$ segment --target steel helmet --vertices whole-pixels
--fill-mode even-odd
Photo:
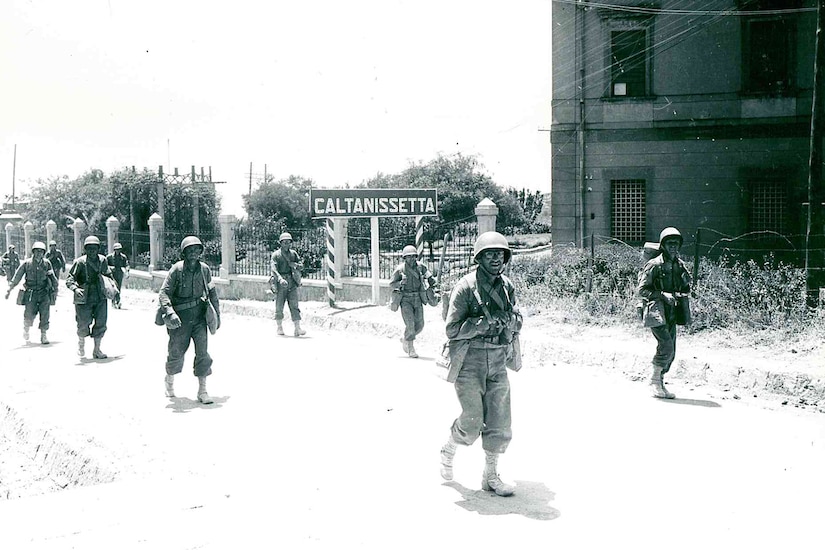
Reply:
[[[186,236],[182,241],[180,247],[180,252],[183,253],[185,249],[191,246],[200,246],[201,250],[203,250],[204,246],[199,238],[195,236]]]
[[[98,237],[93,235],[89,235],[84,241],[84,248],[89,245],[95,245],[100,246],[100,241]]]
[[[33,243],[32,248],[32,252],[37,249],[41,250],[45,253],[47,249],[45,244],[41,241],[37,241]]]
[[[679,230],[673,227],[667,227],[661,231],[659,241],[660,245],[668,238],[678,238],[680,247],[683,243],[683,238]]]
[[[509,244],[503,235],[495,231],[489,231],[479,235],[475,242],[473,249],[473,258],[476,263],[478,263],[478,257],[483,251],[491,249],[501,249],[505,251],[505,257],[504,262],[506,263],[510,260],[511,252]]]
[[[49,246],[57,246],[57,244],[55,240],[51,240],[49,243]]]
[[[401,254],[402,258],[409,256],[418,256],[418,253],[416,247],[412,245],[408,245],[403,248],[403,249]]]
[[[293,241],[293,239],[292,235],[288,232],[283,232],[279,237],[278,241],[281,242],[285,240]]]
[[[113,250],[119,250],[123,248],[120,242],[113,244]]]

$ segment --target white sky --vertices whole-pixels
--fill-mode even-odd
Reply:
[[[19,195],[36,179],[67,174],[71,179],[94,167],[109,172],[127,166],[188,170],[212,167],[213,180],[229,182],[221,187],[226,212],[243,214],[240,195],[248,190],[249,162],[255,173],[271,172],[277,179],[293,174],[314,178],[319,188],[355,184],[380,172],[397,173],[413,161],[428,161],[440,153],[476,154],[499,185],[550,191],[550,133],[538,131],[550,126],[550,0],[319,0],[214,2],[179,0],[4,0],[0,25],[0,196],[11,195],[14,147],[17,143],[16,187]]]

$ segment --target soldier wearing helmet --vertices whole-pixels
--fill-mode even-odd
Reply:
[[[55,276],[59,278],[61,272],[65,272],[66,268],[66,262],[63,253],[57,248],[57,244],[55,240],[51,240],[49,243],[49,249],[45,256],[51,263],[55,273]]]
[[[270,280],[273,292],[276,296],[276,310],[275,317],[278,335],[284,335],[283,323],[284,315],[284,304],[288,304],[294,328],[294,337],[304,336],[307,332],[301,328],[301,313],[299,305],[299,297],[298,288],[301,284],[301,274],[304,263],[296,251],[292,249],[293,241],[292,235],[284,231],[279,237],[279,248],[272,253],[270,262],[271,272]]]
[[[122,251],[122,244],[118,242],[113,245],[113,252],[107,255],[107,262],[112,270],[114,279],[117,285],[118,291],[112,302],[115,308],[121,309],[121,291],[124,279],[129,277],[129,266],[128,257]]]
[[[220,312],[218,295],[211,276],[209,266],[200,260],[204,247],[199,238],[194,236],[187,236],[181,242],[180,249],[182,260],[175,263],[170,269],[159,291],[159,302],[167,329],[169,339],[165,381],[167,398],[175,397],[174,388],[174,375],[182,372],[185,354],[189,347],[190,341],[194,343],[195,351],[193,370],[199,382],[198,399],[202,404],[211,404],[215,401],[209,396],[206,386],[207,377],[212,374],[212,365],[213,361],[208,352],[208,332],[207,317],[209,302],[217,315],[215,330],[220,329]]]
[[[97,236],[91,235],[84,240],[84,254],[75,259],[66,277],[66,287],[73,292],[77,326],[78,346],[77,351],[82,360],[85,356],[85,338],[91,336],[94,342],[93,359],[106,359],[107,355],[101,350],[102,339],[107,330],[108,304],[101,276],[112,278],[112,273],[104,255],[100,254],[100,241]]]
[[[497,472],[498,457],[507,450],[511,437],[510,386],[506,369],[519,370],[521,365],[518,337],[523,321],[516,304],[515,287],[502,271],[512,255],[505,236],[491,230],[477,237],[474,248],[474,260],[478,268],[461,278],[452,291],[446,321],[446,334],[449,339],[450,365],[447,380],[453,382],[462,411],[460,415],[453,423],[448,441],[441,449],[441,475],[446,480],[453,479],[453,461],[458,445],[472,445],[480,435],[486,458],[481,484],[482,488],[501,496],[511,496],[515,490],[513,486],[503,482]]]
[[[393,291],[391,302],[391,307],[400,308],[405,328],[404,335],[401,340],[404,352],[413,358],[419,357],[414,346],[415,337],[424,329],[424,318],[423,305],[428,304],[427,290],[436,286],[436,280],[423,262],[419,261],[416,246],[408,245],[402,249],[401,255],[403,260],[394,270],[390,280],[390,286]]]
[[[15,249],[15,245],[10,244],[7,251],[2,256],[2,266],[9,284],[10,284],[13,277],[20,264],[20,258]]]
[[[47,333],[50,323],[50,307],[53,303],[58,283],[50,261],[45,259],[46,247],[44,243],[37,241],[32,246],[32,256],[21,263],[11,279],[9,288],[5,296],[7,300],[13,288],[25,277],[23,305],[25,306],[23,320],[23,336],[26,343],[30,341],[29,331],[34,322],[35,317],[39,315],[39,326],[41,333],[41,344],[49,344]]]
[[[667,227],[660,233],[659,244],[660,254],[647,261],[639,275],[637,291],[645,304],[644,310],[654,309],[658,315],[646,315],[645,325],[650,327],[653,334],[657,341],[657,349],[652,361],[652,373],[650,383],[652,396],[659,398],[672,399],[676,396],[664,386],[664,376],[669,370],[675,357],[677,323],[683,324],[687,322],[679,313],[679,308],[689,311],[688,297],[691,283],[688,267],[679,257],[679,250],[683,243],[683,237],[675,227]]]

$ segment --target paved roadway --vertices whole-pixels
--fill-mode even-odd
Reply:
[[[131,306],[127,291],[125,310],[110,310],[110,330],[103,343],[110,360],[80,362],[74,354],[73,313],[64,293],[54,314],[51,346],[21,346],[21,309],[9,301],[0,304],[0,401],[26,420],[27,433],[48,433],[77,451],[80,458],[116,475],[115,482],[0,502],[0,546],[7,548],[170,548],[561,548],[780,548],[821,545],[825,503],[825,415],[762,409],[740,402],[719,401],[697,390],[671,403],[647,398],[645,385],[567,364],[511,374],[515,439],[500,463],[503,478],[517,484],[517,496],[503,499],[478,490],[483,457],[479,444],[458,450],[455,482],[443,483],[438,474],[438,451],[458,410],[452,387],[441,380],[432,349],[419,349],[421,360],[405,358],[396,339],[312,328],[306,338],[276,337],[272,321],[225,314],[221,331],[209,340],[215,369],[209,383],[217,404],[204,407],[195,401],[197,381],[191,374],[191,354],[176,386],[178,399],[163,398],[165,331],[152,324],[153,311]]]

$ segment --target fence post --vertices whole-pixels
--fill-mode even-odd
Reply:
[[[32,238],[32,233],[34,228],[34,224],[30,221],[28,221],[23,224],[24,234],[25,250],[23,256],[24,258],[28,258],[31,254]]]
[[[326,277],[327,285],[327,293],[328,303],[330,307],[335,307],[336,294],[335,283],[338,276],[338,265],[339,259],[336,259],[336,226],[341,224],[336,223],[336,220],[332,218],[326,218],[326,242],[327,250],[326,261],[327,273]]]
[[[46,237],[47,241],[46,244],[49,245],[51,241],[55,240],[55,236],[57,225],[53,220],[50,220],[45,223],[46,229]]]
[[[475,213],[477,217],[478,229],[478,234],[480,235],[485,232],[491,231],[495,231],[497,216],[499,209],[493,201],[489,198],[485,198],[479,202],[475,209]]]
[[[148,272],[150,273],[156,269],[162,257],[162,253],[161,246],[162,242],[163,218],[156,212],[149,217],[148,221],[150,237],[150,262],[148,268]]]
[[[415,244],[417,252],[418,260],[421,260],[423,256],[424,236],[423,233],[424,216],[415,216]]]
[[[230,274],[236,274],[236,235],[235,231],[237,218],[233,215],[229,214],[223,214],[218,216],[220,226],[221,242],[221,262],[219,274],[221,278],[228,278]]]
[[[76,218],[72,225],[72,228],[74,232],[74,257],[79,258],[83,253],[82,231],[86,226],[85,222],[81,218]]]
[[[4,252],[12,245],[12,233],[14,228],[13,224],[10,222],[5,225],[5,234],[6,244]]]
[[[119,227],[120,223],[118,219],[111,215],[106,221],[107,231],[107,252],[112,254],[114,245],[118,239],[118,235]]]

